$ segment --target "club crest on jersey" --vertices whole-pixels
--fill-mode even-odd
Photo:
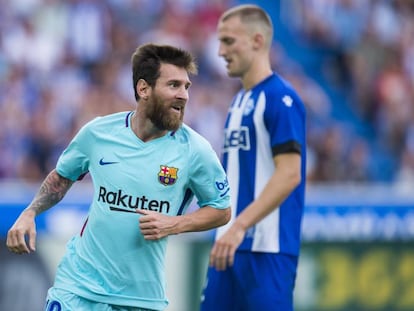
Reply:
[[[177,176],[178,168],[165,166],[166,165],[160,165],[160,170],[158,174],[158,178],[161,184],[166,185],[164,186],[172,185],[176,182],[177,178]]]
[[[243,115],[247,116],[248,115],[253,111],[255,103],[253,99],[249,99],[246,103],[244,108]]]

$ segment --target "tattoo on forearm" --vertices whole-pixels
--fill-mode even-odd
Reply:
[[[49,174],[43,182],[38,192],[28,208],[36,212],[36,215],[50,208],[56,204],[62,199],[73,183],[72,181],[57,174],[55,170]]]

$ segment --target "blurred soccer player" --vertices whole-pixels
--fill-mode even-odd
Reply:
[[[300,231],[304,205],[306,152],[305,113],[304,105],[291,85],[272,70],[270,62],[270,52],[273,34],[273,28],[271,20],[266,12],[258,6],[250,5],[241,5],[224,12],[218,22],[219,54],[227,63],[228,76],[240,78],[243,86],[231,103],[225,126],[225,140],[223,154],[223,161],[229,180],[231,194],[232,218],[228,224],[218,229],[216,239],[211,251],[210,260],[205,289],[203,293],[201,311],[286,311],[293,310],[293,296],[300,245]]]
[[[174,47],[148,44],[138,47],[132,57],[133,85],[137,106],[135,111],[117,113],[92,120],[80,130],[59,158],[56,168],[46,177],[33,201],[21,214],[7,234],[7,245],[10,250],[19,254],[35,251],[35,216],[57,204],[64,196],[74,182],[90,172],[94,186],[94,196],[87,219],[80,233],[69,241],[66,252],[58,268],[53,287],[49,289],[46,307],[46,311],[92,310],[101,311],[164,310],[168,303],[165,292],[165,254],[168,235],[185,232],[207,230],[227,223],[230,217],[229,192],[225,173],[215,153],[208,142],[182,122],[191,84],[188,74],[195,74],[197,70],[192,54]],[[201,208],[189,214],[184,213],[195,194]],[[26,244],[25,235],[29,238]]]

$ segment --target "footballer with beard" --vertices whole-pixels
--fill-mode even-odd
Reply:
[[[186,51],[167,45],[144,44],[138,47],[132,56],[132,76],[134,92],[137,105],[135,111],[126,111],[95,118],[82,127],[60,156],[55,169],[47,176],[33,200],[22,213],[8,232],[7,245],[12,252],[22,254],[35,251],[36,228],[35,221],[36,216],[54,206],[63,198],[73,183],[88,173],[92,176],[94,195],[83,228],[68,242],[65,254],[58,266],[53,286],[49,289],[46,301],[46,311],[93,310],[115,310],[122,311],[164,310],[168,304],[165,286],[165,255],[168,236],[182,233],[208,230],[225,224],[231,219],[229,189],[226,175],[216,154],[207,140],[183,123],[184,110],[189,96],[190,81],[189,74],[197,74],[197,67],[193,56]],[[186,211],[194,196],[200,208],[188,213]]]

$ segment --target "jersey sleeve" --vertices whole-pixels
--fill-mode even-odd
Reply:
[[[75,181],[79,179],[88,172],[89,164],[89,149],[93,144],[89,130],[90,123],[89,123],[82,127],[62,153],[57,161],[56,170],[60,175],[73,181]]]
[[[213,148],[205,140],[205,143],[201,144],[193,152],[191,167],[190,187],[197,199],[197,202],[200,207],[209,206],[220,209],[224,209],[230,207],[229,185],[227,179],[226,174]]]
[[[304,135],[305,131],[305,113],[303,103],[297,94],[288,88],[286,88],[286,92],[282,93],[270,94],[267,100],[268,104],[266,108],[267,111],[264,115],[266,127],[267,127],[270,137],[273,155],[292,152],[301,153],[302,148],[305,148],[305,139]]]

